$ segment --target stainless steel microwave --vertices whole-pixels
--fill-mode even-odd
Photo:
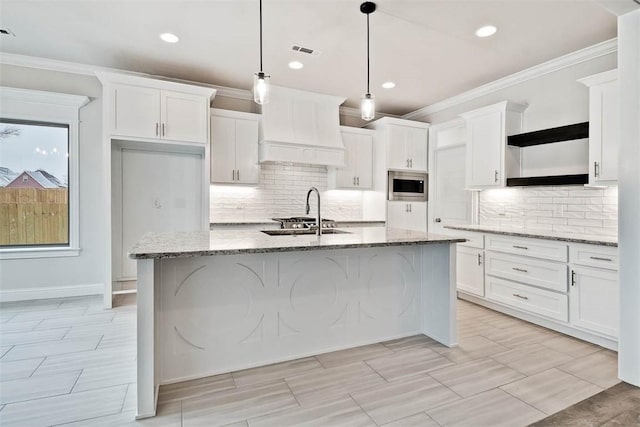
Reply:
[[[388,200],[395,201],[403,201],[426,202],[428,199],[428,174],[404,171],[388,170]]]

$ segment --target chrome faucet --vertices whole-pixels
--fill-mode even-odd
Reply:
[[[310,212],[309,198],[312,192],[315,192],[317,195],[317,204],[316,227],[316,235],[321,237],[322,233],[321,212],[321,203],[319,190],[315,187],[311,187],[308,191],[306,199],[306,212],[307,216]]]

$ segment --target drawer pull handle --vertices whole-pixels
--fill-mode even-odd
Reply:
[[[576,274],[574,270],[572,270],[571,273],[571,286],[575,286],[576,284]]]
[[[478,266],[482,265],[482,256],[479,252],[477,255],[477,258]]]
[[[519,249],[528,250],[528,247],[516,245],[513,245],[513,248]]]
[[[513,294],[513,296],[524,300],[528,300],[528,297],[517,294]]]
[[[528,273],[528,270],[516,267],[512,267],[512,269],[519,272]]]
[[[590,256],[590,259],[601,261],[603,261],[612,262],[613,260],[609,258],[599,257],[594,256]]]

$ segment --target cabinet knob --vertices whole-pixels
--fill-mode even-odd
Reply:
[[[436,223],[441,223],[442,221],[442,219],[440,218],[435,218],[434,221]]]

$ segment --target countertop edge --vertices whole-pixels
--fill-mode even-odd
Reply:
[[[521,231],[517,231],[497,230],[489,228],[481,228],[477,226],[444,225],[444,228],[456,230],[485,233],[530,238],[536,238],[546,240],[562,241],[566,242],[596,245],[614,247],[618,247],[618,243],[609,241],[567,237],[561,236],[554,236]]]
[[[278,247],[212,250],[176,253],[164,252],[127,254],[128,258],[135,260],[148,259],[161,259],[188,258],[204,256],[253,254],[320,250],[350,249],[357,248],[367,248],[393,246],[408,246],[461,243],[466,242],[466,238],[451,238],[449,239],[423,240],[391,242],[363,243],[348,243],[331,245],[315,246],[294,246]]]

